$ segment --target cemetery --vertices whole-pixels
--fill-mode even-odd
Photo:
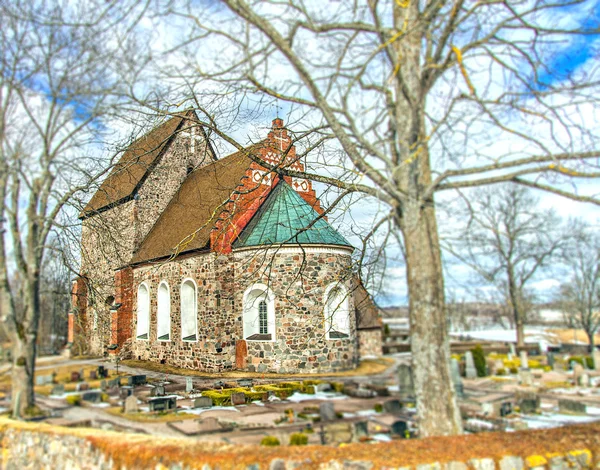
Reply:
[[[162,436],[175,436],[203,441],[274,446],[315,445],[336,446],[359,442],[374,443],[418,438],[410,356],[403,354],[390,357],[386,371],[373,374],[325,377],[273,377],[263,374],[239,378],[227,377],[173,375],[121,366],[118,376],[113,362],[91,361],[83,366],[57,365],[50,374],[40,370],[36,376],[36,391],[40,396],[41,416],[34,418],[67,427],[89,427]],[[491,352],[485,354],[480,346],[452,356],[451,367],[452,382],[459,401],[465,432],[472,434],[493,431],[515,431],[600,421],[600,374],[598,357],[551,354],[529,356],[525,350],[517,352],[512,345],[506,354]]]

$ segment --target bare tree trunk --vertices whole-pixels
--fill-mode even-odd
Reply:
[[[520,309],[520,298],[519,293],[514,281],[514,275],[512,266],[508,266],[508,281],[509,295],[512,306],[513,315],[516,329],[517,341],[517,346],[522,348],[525,344],[524,325],[523,316]]]
[[[36,348],[36,336],[28,333],[21,334],[17,334],[12,338],[13,350],[12,379],[12,400],[13,418],[19,418],[24,417],[33,413],[35,405],[34,388],[34,379]]]
[[[433,205],[422,208],[415,203],[406,205],[400,221],[405,243],[410,317],[411,347],[414,375],[413,379],[417,398],[417,410],[421,436],[444,435],[454,435],[462,432],[462,427],[460,414],[451,380],[449,367],[450,351],[444,312],[444,289],[440,249]]]

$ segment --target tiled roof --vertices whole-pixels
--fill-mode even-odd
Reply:
[[[280,244],[315,244],[338,245],[351,247],[350,243],[334,229],[296,192],[284,181],[280,181],[242,232],[234,244],[234,248]]]

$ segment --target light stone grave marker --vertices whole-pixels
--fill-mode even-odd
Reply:
[[[451,379],[455,389],[455,391],[458,397],[461,398],[464,396],[464,389],[460,372],[460,368],[458,360],[455,358],[451,358]]]
[[[517,355],[514,343],[510,343],[509,345],[510,353],[513,357]]]
[[[399,400],[393,399],[394,400],[389,400],[383,403],[383,409],[385,412],[394,414],[401,413],[402,409],[402,408],[401,404]]]
[[[102,379],[100,383],[100,387],[102,391],[106,391],[108,389],[108,385],[106,380]]]
[[[209,397],[199,397],[194,400],[194,408],[211,408],[213,405],[212,399]]]
[[[470,379],[474,379],[477,378],[477,372],[474,361],[473,356],[471,351],[467,351],[465,354],[465,361],[466,365],[465,374],[466,378]]]
[[[193,385],[193,381],[192,377],[186,377],[186,393],[188,393],[192,392],[194,388]]]
[[[579,378],[579,385],[582,387],[589,387],[590,383],[590,378],[588,374],[583,372]]]
[[[321,422],[333,421],[336,419],[336,415],[333,403],[329,402],[324,402],[320,404],[319,409],[320,418]]]
[[[524,386],[532,386],[533,382],[533,375],[531,369],[519,369],[518,374],[518,379],[520,384]]]
[[[51,384],[52,382],[52,375],[39,375],[37,376],[36,377],[36,385],[42,385]]]
[[[133,395],[129,395],[125,400],[124,407],[124,412],[127,413],[134,413],[138,411],[137,399],[138,398]]]
[[[76,391],[85,391],[89,390],[89,384],[86,382],[81,382],[76,385]]]
[[[399,388],[400,398],[404,400],[413,398],[415,394],[414,389],[414,384],[412,376],[412,370],[410,366],[405,364],[401,364],[398,368]]]
[[[65,392],[65,388],[64,384],[58,384],[54,386],[51,392],[52,395],[63,395]]]
[[[584,370],[580,363],[575,363],[573,367],[573,378],[575,385],[579,384],[579,380],[580,376],[584,373]]]
[[[559,399],[558,404],[560,412],[575,413],[580,414],[587,414],[587,408],[586,404],[575,400],[565,399]]]
[[[153,388],[151,392],[151,396],[156,397],[164,396],[165,394],[165,389],[164,385],[160,384],[158,384]]]
[[[246,400],[245,394],[240,392],[239,393],[235,393],[231,394],[231,401],[233,406],[241,405],[245,404]]]
[[[521,369],[529,369],[528,359],[528,355],[526,350],[525,352],[524,350],[520,352],[520,355]]]

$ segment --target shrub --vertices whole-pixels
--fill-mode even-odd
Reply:
[[[483,349],[480,345],[476,345],[471,351],[473,356],[474,362],[477,372],[478,377],[486,377],[486,362],[485,355]]]
[[[516,367],[511,367],[510,369],[510,373],[513,374],[517,374],[518,372],[518,368]]]
[[[593,369],[593,360],[591,356],[570,356],[568,362],[569,364],[572,360],[573,361],[585,367],[586,367],[586,363],[588,369]]]
[[[342,392],[344,388],[344,383],[340,382],[331,382],[331,385],[334,391],[339,393],[343,393]]]
[[[374,406],[374,410],[378,413],[384,412],[383,411],[383,405],[380,403],[376,403]]]
[[[104,402],[108,402],[109,400],[109,395],[105,393],[102,393],[101,396],[101,401]]]
[[[74,406],[80,406],[82,400],[80,395],[70,395],[66,397],[66,401],[69,405]]]
[[[500,368],[496,371],[496,375],[501,376],[503,376],[507,374],[507,372],[505,368]]]
[[[390,328],[388,324],[384,324],[384,334],[385,336],[389,336],[390,334]]]
[[[294,433],[290,436],[290,440],[289,445],[307,445],[308,441],[308,436],[302,433]]]
[[[279,446],[280,442],[278,438],[274,436],[265,436],[261,441],[260,445],[265,446]]]

